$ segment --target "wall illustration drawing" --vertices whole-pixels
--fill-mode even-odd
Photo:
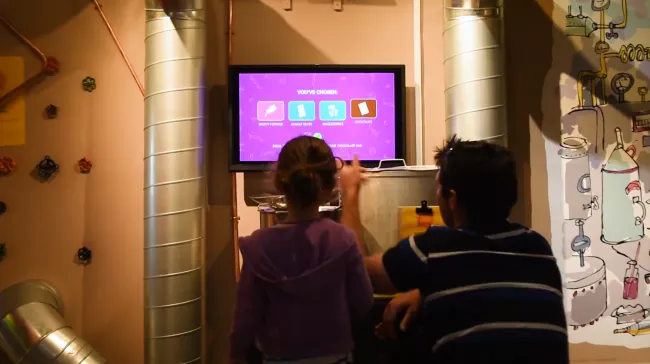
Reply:
[[[565,12],[564,34],[573,45],[580,57],[587,60],[560,81],[562,136],[556,148],[561,169],[562,187],[562,211],[550,211],[562,215],[562,254],[558,257],[565,276],[565,304],[571,342],[624,346],[630,348],[650,347],[650,335],[650,239],[649,235],[650,221],[647,211],[650,207],[650,98],[647,94],[650,86],[650,0],[555,0],[555,11]]]

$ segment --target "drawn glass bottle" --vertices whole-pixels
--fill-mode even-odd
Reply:
[[[616,127],[616,146],[602,169],[602,228],[601,241],[607,244],[617,245],[622,243],[639,241],[644,235],[644,222],[646,210],[642,201],[641,186],[639,179],[639,167],[633,158],[636,154],[636,148],[632,145],[625,148],[623,143],[621,129]]]
[[[639,271],[637,267],[637,262],[633,260],[628,262],[628,267],[625,272],[624,283],[623,298],[627,300],[633,300],[638,297],[639,283]]]

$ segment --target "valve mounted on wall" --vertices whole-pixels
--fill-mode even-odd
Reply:
[[[77,261],[79,264],[86,265],[90,264],[92,260],[92,251],[86,247],[83,247],[77,250]]]
[[[46,61],[45,70],[50,75],[54,74],[58,72],[60,68],[60,63],[56,58],[52,57],[46,57]]]
[[[84,157],[78,161],[78,165],[79,171],[83,174],[89,174],[91,171],[93,166],[92,161],[91,161]]]
[[[45,114],[48,119],[56,119],[58,115],[58,107],[52,104],[51,104],[47,106],[44,111]]]
[[[95,79],[89,76],[82,81],[82,86],[85,91],[89,92],[93,92],[96,88],[96,83]]]
[[[59,165],[53,160],[49,156],[45,156],[43,160],[36,166],[36,170],[39,178],[44,181],[50,180],[59,169]]]
[[[8,176],[15,168],[16,166],[16,162],[14,158],[6,156],[0,156],[0,177],[4,176]]]
[[[0,201],[0,216],[2,216],[7,210],[7,205],[2,201]]]

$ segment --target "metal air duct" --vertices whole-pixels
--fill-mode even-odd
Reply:
[[[448,136],[455,134],[464,139],[475,140],[483,140],[503,145],[507,145],[507,130],[506,105],[503,24],[503,0],[444,0],[444,14],[443,49],[445,84],[446,118],[446,128]]]
[[[202,346],[202,248],[204,232],[204,95],[205,24],[203,0],[145,0],[146,12],[145,41],[145,118],[144,136],[145,148],[144,224],[145,364],[184,364],[201,362]]]
[[[63,364],[101,364],[107,362],[90,345],[76,334],[65,322],[62,316],[62,307],[58,292],[50,285],[42,281],[28,281],[11,286],[0,293],[0,346],[13,363],[30,364],[58,363]]]

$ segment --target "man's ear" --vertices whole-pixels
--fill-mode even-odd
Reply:
[[[458,208],[458,204],[457,195],[455,191],[456,190],[450,189],[448,192],[448,200],[447,198],[450,207],[452,210],[456,210]]]

